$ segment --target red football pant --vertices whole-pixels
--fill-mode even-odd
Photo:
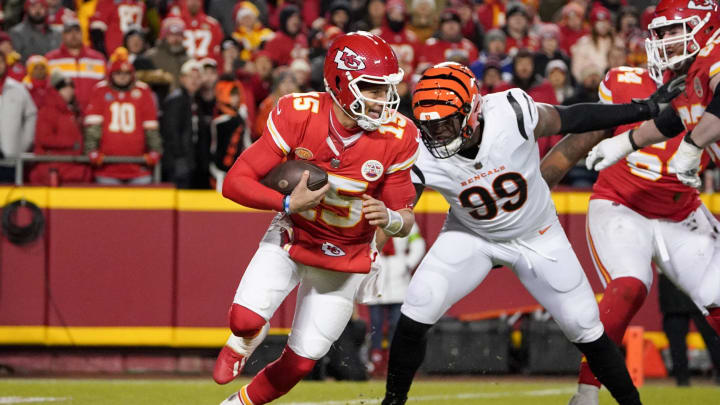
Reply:
[[[647,295],[647,290],[643,282],[638,279],[631,277],[622,277],[611,281],[607,286],[602,299],[599,304],[600,319],[603,324],[606,333],[611,340],[617,344],[621,345],[624,334],[630,322],[643,303]],[[586,361],[582,361],[580,369],[579,378],[579,384],[586,384],[600,387],[601,383],[595,378]]]

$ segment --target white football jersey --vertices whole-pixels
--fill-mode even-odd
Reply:
[[[422,184],[441,193],[450,205],[448,222],[459,222],[467,228],[482,237],[493,240],[510,240],[538,230],[552,222],[557,214],[547,185],[541,175],[539,164],[539,153],[533,132],[538,122],[537,104],[520,88],[485,96],[483,106],[484,128],[478,154],[474,160],[456,154],[446,159],[435,159],[423,144],[420,148],[420,153],[412,173],[413,183]]]

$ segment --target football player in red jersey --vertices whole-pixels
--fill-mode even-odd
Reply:
[[[325,93],[296,93],[282,97],[268,118],[262,137],[241,154],[229,172],[223,186],[223,196],[252,208],[278,211],[239,284],[229,315],[231,335],[217,360],[213,376],[217,383],[228,383],[240,373],[246,360],[266,336],[272,315],[292,289],[299,284],[297,303],[292,328],[287,345],[279,359],[267,366],[222,404],[264,404],[284,395],[309,372],[340,335],[353,313],[353,301],[377,254],[372,242],[377,227],[389,236],[406,236],[415,222],[412,210],[415,194],[409,173],[418,151],[418,131],[412,121],[396,112],[399,102],[396,86],[402,80],[403,72],[390,46],[380,38],[365,31],[339,36],[329,47],[324,67]],[[289,197],[264,186],[258,181],[285,159],[303,159],[320,167],[328,173],[329,184],[316,191],[307,189],[307,172]]]
[[[179,16],[183,19],[186,25],[183,44],[189,57],[198,60],[208,57],[215,59],[220,67],[223,61],[221,50],[221,45],[224,35],[221,27],[218,21],[204,12],[203,5],[203,0],[180,0],[179,5],[171,8],[169,15]]]
[[[85,151],[91,159],[92,165],[96,167],[94,174],[97,182],[105,184],[150,184],[151,175],[148,169],[158,163],[162,153],[162,143],[158,129],[157,110],[151,90],[146,84],[135,80],[133,65],[129,62],[127,49],[120,47],[111,56],[108,69],[108,80],[98,83],[94,89],[84,120]],[[105,155],[134,156],[145,156],[146,165],[130,164],[102,164]]]
[[[601,170],[610,166],[630,153],[643,147],[664,141],[686,131],[673,158],[668,163],[668,172],[675,173],[680,182],[695,188],[701,186],[698,172],[701,168],[702,152],[720,139],[720,51],[720,14],[716,0],[662,0],[656,8],[654,16],[649,25],[651,37],[646,41],[649,75],[657,81],[685,75],[685,91],[672,101],[672,109],[667,109],[658,117],[623,135],[606,139],[593,148],[587,160],[587,167]],[[694,286],[682,286],[685,290],[706,315],[710,323],[720,335],[720,257],[720,249],[716,249],[712,257],[707,257],[703,275]]]
[[[93,48],[107,56],[112,54],[116,48],[122,46],[125,33],[132,27],[138,27],[142,25],[146,7],[145,2],[137,0],[98,0],[94,15],[90,18],[90,34]]]
[[[716,221],[700,201],[698,190],[681,183],[675,175],[672,164],[682,138],[675,137],[630,153],[627,157],[602,171],[594,185],[587,214],[587,240],[592,259],[605,290],[599,305],[601,320],[609,337],[619,345],[629,323],[644,302],[653,280],[652,265],[653,261],[677,286],[692,295],[702,281],[709,261],[715,249]],[[603,103],[619,104],[646,97],[656,91],[656,85],[645,69],[625,67],[611,69],[599,87],[599,97]],[[582,361],[580,370],[578,391],[570,401],[570,405],[597,405],[600,385],[586,362]],[[552,187],[562,176],[548,172],[557,156],[548,156],[543,162],[542,168],[545,179]],[[636,129],[641,123],[618,126],[613,132],[594,134],[602,138],[608,135],[627,137],[627,132]],[[580,137],[567,137],[552,151],[551,155],[566,151],[569,145],[582,141]],[[703,154],[702,167],[706,166],[710,158],[708,154]],[[710,155],[715,157],[716,153],[709,149]],[[562,173],[571,166],[563,166]],[[716,150],[720,150],[717,145],[711,145]]]

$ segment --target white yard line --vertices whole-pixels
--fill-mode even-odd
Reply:
[[[7,397],[0,397],[0,404],[14,404],[27,403],[50,402],[56,402],[65,401],[71,398],[63,397],[28,397],[12,396]]]
[[[551,389],[527,391],[521,391],[491,392],[485,393],[481,392],[475,393],[462,393],[451,395],[438,395],[416,396],[410,396],[410,401],[444,401],[468,399],[482,399],[499,398],[515,396],[525,396],[530,397],[559,395],[575,393],[575,388],[567,388],[565,389]],[[338,400],[318,402],[297,402],[283,403],[286,405],[343,405],[378,404],[381,400],[367,398],[366,399],[346,400]]]

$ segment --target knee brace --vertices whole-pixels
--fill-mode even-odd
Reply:
[[[256,335],[263,327],[267,321],[262,317],[253,311],[243,306],[233,303],[228,314],[229,322],[229,326],[233,334],[236,336],[244,338],[250,338]]]

